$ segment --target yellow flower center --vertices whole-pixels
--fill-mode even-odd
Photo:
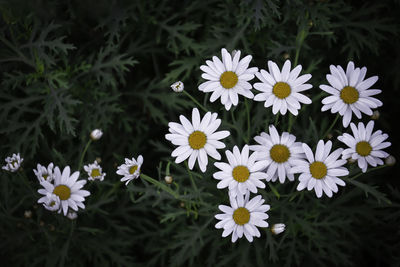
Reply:
[[[227,71],[223,73],[222,73],[220,77],[220,82],[222,86],[226,89],[230,89],[234,87],[236,85],[238,81],[238,77],[236,73],[231,71]]]
[[[359,98],[359,93],[355,88],[350,86],[347,86],[343,88],[340,93],[340,97],[343,101],[344,103],[349,104],[355,103]]]
[[[92,178],[100,176],[101,174],[100,175],[100,170],[98,169],[93,169],[91,172],[91,177],[94,177]]]
[[[361,141],[356,144],[356,151],[359,155],[364,156],[364,157],[369,155],[372,150],[372,148],[370,144],[368,142],[364,141]]]
[[[48,205],[51,207],[55,206],[56,203],[57,202],[53,201]]]
[[[316,161],[309,165],[310,172],[313,178],[317,179],[321,179],[326,176],[327,172],[327,167],[324,163],[319,161]]]
[[[206,143],[207,139],[206,135],[203,132],[199,131],[195,131],[189,136],[188,140],[189,144],[192,149],[200,149],[204,147]]]
[[[11,162],[11,164],[13,167],[18,165],[18,161],[15,160]]]
[[[59,197],[61,201],[62,200],[66,200],[69,199],[70,195],[71,195],[71,191],[69,187],[65,185],[59,185],[54,188],[53,193]]]
[[[289,96],[291,92],[291,88],[290,85],[284,82],[277,82],[273,87],[273,91],[274,95],[280,99],[283,99]]]
[[[47,174],[43,174],[42,176],[44,180],[48,180],[47,179],[49,175]]]
[[[233,218],[236,224],[241,225],[243,225],[249,222],[250,218],[250,213],[246,208],[242,207],[236,209],[233,214]]]
[[[285,145],[277,144],[272,147],[270,151],[270,156],[273,160],[274,161],[278,163],[282,163],[287,161],[290,155],[290,151],[289,150]]]
[[[244,182],[249,179],[250,174],[249,169],[245,166],[240,166],[242,165],[238,166],[237,166],[233,169],[232,174],[233,178],[238,182]]]
[[[138,166],[136,165],[132,166],[131,166],[129,170],[130,175],[131,174],[134,174],[135,172],[138,168]]]

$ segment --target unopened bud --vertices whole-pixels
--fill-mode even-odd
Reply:
[[[276,235],[277,235],[285,231],[285,224],[281,223],[277,223],[279,224],[274,224],[271,228],[271,232]]]
[[[377,110],[375,110],[372,115],[371,118],[373,120],[378,120],[380,116],[380,112]]]
[[[395,165],[396,162],[396,158],[394,156],[390,155],[385,159],[385,164],[389,166],[391,166]]]
[[[350,157],[350,158],[347,159],[348,163],[351,164],[352,164],[356,162],[356,160]]]
[[[100,129],[96,129],[92,131],[90,135],[90,138],[94,141],[98,140],[102,137],[103,133]]]
[[[290,58],[290,54],[286,52],[283,54],[283,58],[285,59],[289,59]]]
[[[24,213],[24,217],[28,219],[32,217],[32,211],[30,210],[26,210]]]
[[[173,180],[172,176],[165,176],[165,178],[164,178],[166,183],[169,184],[170,184],[174,181]]]
[[[184,90],[184,86],[183,82],[179,81],[176,82],[171,85],[172,90],[175,92],[182,92]]]

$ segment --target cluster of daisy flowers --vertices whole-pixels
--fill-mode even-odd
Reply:
[[[87,180],[79,180],[80,172],[78,171],[71,173],[71,168],[68,166],[61,170],[60,167],[54,165],[54,163],[50,163],[47,167],[39,164],[33,171],[39,183],[42,187],[37,192],[43,196],[37,201],[46,209],[54,212],[61,213],[71,219],[76,219],[78,208],[85,209],[84,199],[89,196],[90,192],[82,188],[88,181],[103,181],[106,175],[99,163],[100,160],[96,160],[92,163],[84,166],[83,167],[87,174]],[[131,181],[139,177],[141,166],[143,162],[143,158],[140,154],[137,159],[133,158],[131,159],[125,158],[125,164],[118,166],[117,174],[122,175],[121,182],[125,182],[126,186]],[[24,159],[17,153],[5,159],[6,163],[1,169],[11,172],[18,172]],[[91,141],[99,140],[103,134],[102,130],[96,129],[90,133]]]
[[[336,138],[348,148],[333,149],[332,141],[319,140],[314,152],[308,144],[296,141],[296,136],[287,132],[279,133],[273,124],[269,126],[268,132],[263,132],[254,137],[255,145],[234,146],[232,150],[225,150],[226,161],[213,163],[218,170],[212,175],[217,181],[217,189],[227,189],[231,206],[219,205],[219,209],[224,212],[215,216],[219,221],[214,227],[223,230],[222,237],[231,236],[232,243],[244,236],[251,243],[254,237],[260,237],[259,227],[269,227],[267,212],[270,208],[260,194],[250,198],[250,193],[257,194],[259,189],[265,189],[265,182],[277,182],[293,181],[298,173],[298,182],[297,190],[313,190],[319,199],[324,194],[329,197],[338,192],[338,186],[345,186],[345,182],[340,178],[349,175],[349,171],[345,166],[349,158],[356,161],[362,172],[366,172],[368,164],[374,167],[384,164],[383,159],[390,155],[381,150],[390,146],[390,142],[384,141],[389,137],[380,130],[373,132],[374,122],[370,120],[366,125],[360,121],[357,126],[351,121],[353,112],[357,118],[361,119],[362,113],[372,116],[372,109],[382,106],[382,102],[372,96],[382,92],[378,89],[370,89],[377,81],[377,75],[366,79],[366,67],[356,69],[353,62],[349,62],[345,71],[341,66],[330,66],[331,73],[326,76],[329,85],[320,85],[320,89],[331,95],[322,100],[322,111],[329,110],[342,116],[343,127],[351,127],[352,134],[346,133]],[[219,99],[227,111],[239,104],[239,96],[264,102],[266,108],[272,107],[272,113],[284,115],[288,112],[297,116],[302,104],[311,104],[312,100],[302,92],[313,88],[307,82],[312,78],[311,74],[300,75],[303,66],[297,65],[292,69],[290,60],[286,60],[281,71],[275,62],[267,61],[268,70],[249,67],[252,56],[248,55],[241,59],[241,51],[228,52],[224,47],[221,51],[222,59],[215,56],[199,68],[203,71],[202,78],[207,80],[199,85],[198,90],[211,94],[210,103]],[[222,140],[231,134],[227,130],[217,131],[221,123],[217,113],[207,112],[202,118],[197,108],[193,108],[191,121],[183,115],[179,116],[180,123],[169,122],[169,133],[164,137],[177,147],[170,153],[178,164],[187,159],[191,170],[197,162],[202,173],[206,171],[208,163],[208,156],[220,161],[221,156],[218,150],[226,147]],[[280,234],[285,228],[285,224],[275,224],[270,231]],[[180,81],[171,86],[175,92],[183,92],[184,84]],[[256,77],[259,81],[253,84],[249,82]],[[256,95],[252,92],[252,88],[259,91]]]

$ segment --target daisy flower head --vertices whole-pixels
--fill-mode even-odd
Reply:
[[[35,174],[41,184],[42,181],[46,181],[51,182],[53,179],[53,171],[54,165],[55,164],[51,163],[46,167],[39,164],[37,164],[37,169],[33,169],[34,174]]]
[[[170,133],[165,136],[171,143],[178,146],[171,154],[172,157],[176,157],[175,162],[180,163],[189,158],[188,163],[190,169],[193,169],[196,159],[201,171],[205,173],[208,163],[208,155],[217,160],[221,160],[221,156],[217,150],[220,149],[225,148],[225,144],[220,141],[218,141],[230,135],[230,131],[216,131],[221,123],[221,119],[217,119],[218,113],[207,112],[202,119],[197,108],[193,108],[192,113],[192,123],[185,116],[180,115],[180,123],[171,122],[168,124]]]
[[[123,176],[120,181],[122,182],[126,182],[125,185],[129,185],[127,184],[134,179],[138,178],[140,174],[141,166],[143,163],[143,156],[139,155],[136,160],[134,157],[131,159],[125,158],[125,164],[118,166],[118,169],[116,173]]]
[[[2,169],[7,170],[5,171],[15,172],[19,169],[24,159],[20,157],[20,153],[15,154],[14,152],[13,155],[10,157],[8,157],[4,160],[6,161],[6,165],[2,166]]]
[[[256,160],[256,153],[252,153],[249,157],[249,146],[245,145],[240,153],[239,149],[235,145],[232,152],[228,150],[225,152],[229,163],[219,162],[214,163],[215,166],[221,170],[213,174],[214,179],[221,180],[217,185],[217,188],[220,189],[228,187],[230,196],[235,197],[240,194],[243,195],[249,191],[253,193],[257,193],[257,188],[265,188],[265,184],[260,179],[267,179],[267,173],[259,172],[266,167],[264,162],[260,162]]]
[[[257,73],[255,74],[261,82],[254,84],[254,88],[261,92],[254,97],[254,101],[265,101],[264,106],[267,108],[271,106],[273,114],[277,114],[279,112],[284,116],[288,110],[297,117],[298,111],[301,107],[299,103],[308,104],[312,102],[310,98],[300,93],[313,87],[311,86],[313,85],[305,83],[313,76],[310,74],[299,75],[302,69],[302,65],[298,65],[291,71],[291,64],[290,60],[286,60],[281,71],[275,62],[268,61],[268,71],[262,69]]]
[[[261,235],[257,227],[268,227],[266,220],[269,216],[266,212],[270,209],[270,205],[264,204],[265,200],[259,195],[258,195],[249,200],[249,193],[243,196],[239,194],[236,198],[232,197],[230,199],[230,206],[223,205],[219,205],[219,209],[224,213],[215,215],[216,219],[221,220],[214,226],[218,229],[223,229],[222,238],[232,234],[231,240],[233,244],[238,238],[242,238],[243,234],[249,242],[253,242],[253,237],[260,237]]]
[[[301,160],[296,160],[296,165],[291,170],[292,173],[301,173],[299,177],[299,183],[296,190],[300,191],[306,188],[310,191],[310,190],[314,189],[318,198],[322,197],[323,191],[328,197],[332,197],[332,192],[338,192],[338,187],[336,185],[345,186],[345,182],[337,177],[340,176],[345,176],[349,174],[348,168],[342,167],[347,161],[344,159],[338,159],[344,149],[340,148],[335,150],[331,153],[332,144],[331,140],[324,143],[324,140],[320,140],[317,145],[315,157],[311,149],[307,144],[303,143],[303,148],[306,155],[307,161]]]
[[[375,84],[378,79],[378,76],[374,76],[364,80],[367,71],[367,67],[355,68],[354,64],[351,60],[348,64],[345,72],[341,66],[330,66],[330,74],[327,74],[326,77],[330,85],[320,85],[320,88],[331,95],[322,99],[322,106],[321,110],[325,111],[330,109],[332,113],[339,113],[343,118],[342,122],[344,127],[348,127],[353,115],[353,112],[360,120],[362,116],[361,112],[370,116],[374,115],[371,109],[382,106],[382,102],[372,96],[381,93],[381,90],[377,89],[368,89]]]
[[[274,125],[269,125],[269,134],[263,132],[254,138],[258,145],[251,145],[249,149],[257,152],[257,160],[264,162],[266,167],[265,171],[267,175],[267,181],[275,182],[279,178],[280,183],[284,183],[286,176],[290,181],[294,181],[294,175],[289,171],[294,164],[295,160],[303,159],[305,156],[301,142],[295,142],[296,138],[294,135],[284,132],[280,135]]]
[[[46,192],[46,196],[39,199],[38,203],[42,203],[45,208],[50,211],[58,211],[60,208],[60,198],[55,194],[48,192]]]
[[[79,170],[71,174],[70,166],[66,166],[61,173],[59,167],[55,167],[53,172],[54,176],[54,184],[47,181],[46,180],[41,182],[42,188],[37,191],[44,196],[38,200],[38,203],[45,203],[49,198],[48,194],[52,194],[57,196],[60,201],[60,207],[58,211],[59,213],[62,212],[65,216],[67,213],[69,208],[76,211],[80,208],[84,209],[86,207],[83,203],[86,197],[90,195],[89,191],[81,189],[86,183],[86,180],[78,180],[79,176]]]
[[[183,82],[179,81],[176,82],[171,85],[172,90],[175,92],[182,92],[184,90],[184,86]]]
[[[343,151],[342,154],[343,159],[347,159],[350,158],[354,160],[357,160],[359,168],[364,172],[366,172],[368,164],[374,167],[378,165],[383,165],[384,163],[382,159],[388,157],[389,154],[381,150],[388,147],[392,144],[389,142],[383,142],[388,138],[388,134],[383,134],[381,130],[373,132],[374,125],[374,121],[369,121],[366,126],[361,122],[358,123],[358,128],[354,123],[350,123],[350,125],[353,135],[346,133],[340,136],[338,136],[338,140],[346,144],[349,147]]]
[[[89,164],[84,166],[84,170],[88,173],[88,180],[94,181],[95,180],[103,181],[106,174],[102,172],[102,168],[101,167],[96,160],[91,164]]]
[[[241,53],[240,50],[234,51],[235,53],[230,54],[224,47],[221,50],[222,58],[222,62],[218,57],[213,56],[212,60],[207,60],[205,65],[203,65],[199,68],[203,71],[202,78],[206,79],[207,81],[199,85],[199,90],[205,92],[212,92],[210,99],[211,103],[220,98],[221,102],[225,107],[226,110],[230,110],[230,107],[238,105],[238,94],[251,99],[255,96],[251,93],[252,85],[248,82],[254,78],[254,74],[258,71],[258,67],[253,67],[249,68],[249,64],[252,58],[251,54],[246,56],[240,60]]]

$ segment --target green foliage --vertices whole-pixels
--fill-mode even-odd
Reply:
[[[210,159],[206,173],[201,173],[197,167],[190,171],[185,163],[175,164],[170,156],[173,147],[165,138],[169,121],[178,121],[179,114],[188,115],[195,104],[185,93],[174,93],[169,85],[178,80],[185,82],[185,90],[209,110],[218,113],[223,122],[220,128],[232,132],[224,141],[228,150],[237,145],[252,144],[253,138],[274,123],[280,131],[290,130],[297,138],[313,147],[318,141],[332,135],[333,147],[341,147],[336,137],[346,131],[339,122],[330,128],[336,117],[328,112],[321,113],[321,100],[326,94],[317,87],[324,82],[330,64],[345,65],[348,60],[355,60],[357,66],[368,66],[367,76],[379,75],[383,92],[379,97],[385,103],[376,126],[389,134],[393,146],[386,151],[396,156],[399,150],[392,118],[399,115],[396,101],[399,95],[399,4],[391,1],[366,1],[361,2],[313,0],[279,1],[273,0],[219,1],[25,1],[0,1],[0,159],[19,151],[24,159],[23,168],[15,173],[0,171],[0,253],[3,266],[312,266],[399,266],[399,247],[400,193],[397,179],[398,167],[377,168],[362,175],[355,164],[347,164],[351,174],[344,179],[347,185],[331,198],[317,199],[311,191],[296,191],[297,182],[281,184],[271,183],[260,193],[271,207],[268,221],[270,225],[283,222],[287,227],[284,233],[274,236],[269,228],[261,229],[261,237],[249,243],[243,238],[233,244],[215,228],[218,205],[229,203],[227,191],[216,189],[214,160]],[[202,82],[200,66],[214,55],[219,56],[221,47],[253,55],[251,65],[266,69],[267,59],[282,64],[287,57],[302,65],[304,73],[312,73],[313,88],[307,92],[314,103],[302,107],[297,117],[275,116],[260,103],[241,99],[238,106],[227,112],[219,102],[209,103],[209,95],[198,91],[197,87]],[[47,211],[37,202],[39,185],[33,171],[37,163],[45,165],[51,162],[61,167],[68,165],[76,171],[90,132],[96,128],[103,129],[104,135],[100,140],[92,143],[84,157],[84,164],[90,163],[100,156],[103,169],[107,174],[103,182],[89,182],[84,188],[92,193],[75,220]],[[154,178],[156,182],[143,178],[133,181],[126,187],[115,172],[123,159],[144,155],[143,173]],[[173,177],[172,185],[164,182],[165,174]],[[24,217],[24,211],[32,211],[32,217]],[[86,179],[86,173],[81,169],[80,179]]]

